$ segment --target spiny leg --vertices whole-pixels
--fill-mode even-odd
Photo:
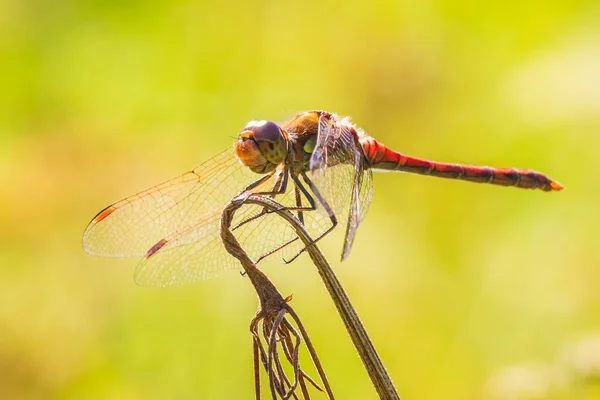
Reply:
[[[284,169],[283,173],[280,174],[273,188],[270,192],[258,192],[258,193],[267,195],[273,198],[276,194],[281,193],[281,188],[276,189],[282,182],[284,179],[283,192],[285,192],[285,186],[287,183],[287,169]],[[242,192],[249,191],[265,182],[271,178],[275,174],[276,170],[274,170],[248,185]],[[262,212],[257,214],[242,221],[232,228],[232,231],[253,220],[259,217],[265,213],[265,207]],[[246,275],[246,271],[241,271],[240,274],[242,277]]]
[[[300,214],[303,211],[312,211],[316,209],[315,206],[314,201],[306,189],[302,185],[299,181],[296,174],[291,171],[292,170],[287,170],[283,180],[283,184],[280,190],[276,191],[266,192],[256,192],[253,194],[264,194],[273,198],[278,194],[284,194],[287,189],[288,179],[290,175],[296,184],[294,189],[296,194],[296,206],[292,207],[282,206],[280,210],[298,211]],[[304,194],[309,202],[311,206],[303,206],[301,199],[300,194]],[[276,211],[268,210],[265,206],[264,210],[267,210],[263,213],[272,213]],[[303,216],[300,221],[303,222]]]
[[[284,259],[284,263],[288,264],[292,262],[305,251],[308,247],[313,245],[324,237],[336,227],[338,222],[335,214],[327,202],[304,171],[301,174],[304,181],[310,189],[315,197],[323,207],[329,216],[331,222],[331,226],[297,253],[292,259],[288,260]],[[299,186],[311,204],[312,207],[315,208],[315,203],[313,199],[306,190],[295,175],[291,175],[295,183]]]
[[[284,171],[279,175],[278,179],[274,185],[271,191],[253,192],[253,194],[262,195],[272,198],[280,194],[285,194],[288,184],[290,171],[288,167],[285,167]],[[302,211],[307,210],[315,210],[314,205],[310,207],[303,207],[301,201],[300,194],[297,187],[295,187],[296,197],[296,207],[288,207],[282,206],[282,210],[298,211],[300,220],[303,224],[303,216],[301,216]],[[244,225],[266,214],[274,212],[264,207],[261,211],[254,215],[242,221],[233,227],[232,230],[235,230]],[[244,191],[250,190],[264,182],[274,174],[272,171],[271,173],[248,186]],[[304,196],[309,196],[307,192],[303,189]]]
[[[304,187],[298,178],[296,174],[291,171],[290,170],[290,174],[295,184],[296,200],[296,207],[285,207],[286,210],[298,211],[299,216],[299,220],[304,223],[303,211],[314,211],[316,208],[314,200],[307,190]],[[280,250],[299,239],[299,237],[297,236],[283,243],[277,247],[262,255],[258,259],[256,263]],[[300,193],[304,195],[309,203],[309,207],[302,206],[301,196]]]
[[[257,264],[262,260],[267,257],[277,252],[292,243],[299,239],[299,237],[297,236],[287,241],[275,248],[262,255],[257,259],[255,263]]]
[[[280,174],[271,191],[261,192],[257,192],[254,194],[265,195],[273,199],[276,195],[285,193],[287,189],[288,176],[288,172],[287,167]],[[233,231],[246,224],[268,213],[267,207],[263,207],[263,209],[258,213],[242,221],[233,227],[232,230]],[[250,190],[266,180],[262,178],[248,186],[245,190]],[[275,172],[274,171],[265,176],[270,178]]]

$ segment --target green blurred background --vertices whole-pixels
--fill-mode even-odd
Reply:
[[[566,185],[563,192],[549,194],[400,174],[376,174],[374,200],[347,262],[339,263],[341,232],[326,240],[322,246],[347,289],[403,399],[600,398],[589,378],[600,371],[600,250],[599,177],[600,115],[600,4],[596,1],[255,2],[133,1],[2,1],[0,12],[0,398],[132,399],[203,398],[251,398],[253,393],[249,321],[256,309],[256,297],[248,281],[233,273],[195,285],[162,289],[138,288],[131,279],[137,260],[94,259],[81,249],[81,235],[87,223],[103,206],[182,172],[231,145],[237,132],[250,119],[286,120],[299,110],[319,108],[349,116],[372,136],[406,154],[446,161],[531,168],[542,171]],[[310,332],[338,399],[377,397],[321,282],[306,255],[288,267],[273,261],[264,269],[284,295],[294,293],[293,304]]]

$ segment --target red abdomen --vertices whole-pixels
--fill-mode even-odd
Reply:
[[[540,189],[546,191],[557,191],[563,188],[560,183],[537,171],[528,169],[506,168],[499,168],[484,166],[475,166],[450,163],[438,162],[407,156],[394,151],[372,138],[361,141],[366,158],[373,169],[402,171],[445,178],[466,180],[471,182],[486,183],[532,189]]]

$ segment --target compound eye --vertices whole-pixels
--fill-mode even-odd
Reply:
[[[253,133],[253,139],[257,142],[265,141],[271,143],[277,143],[283,140],[283,136],[280,128],[278,124],[272,121],[263,120],[255,123],[250,129]]]
[[[237,141],[235,145],[235,150],[239,160],[245,165],[249,167],[255,172],[262,173],[266,173],[276,168],[280,163],[284,162],[287,156],[288,146],[287,138],[284,132],[278,124],[274,122],[264,120],[262,121],[252,121],[239,133]]]

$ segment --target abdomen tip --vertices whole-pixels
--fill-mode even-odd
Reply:
[[[550,186],[552,191],[559,191],[563,189],[563,185],[558,182],[554,180],[551,180],[550,182]]]

